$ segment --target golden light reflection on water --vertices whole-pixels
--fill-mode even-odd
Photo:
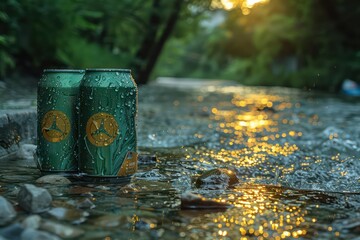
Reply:
[[[218,123],[216,129],[220,134],[220,139],[223,149],[216,148],[207,150],[202,149],[196,154],[203,155],[194,159],[206,162],[210,159],[222,164],[238,167],[261,167],[266,164],[269,158],[284,157],[290,156],[299,150],[298,146],[289,140],[301,137],[303,132],[296,130],[293,119],[285,117],[290,115],[283,112],[289,113],[293,109],[299,107],[299,104],[291,103],[290,99],[274,95],[262,94],[239,94],[233,93],[231,102],[224,102],[210,108],[211,114],[211,119]],[[307,210],[297,203],[285,204],[286,201],[280,200],[283,189],[257,185],[253,186],[240,186],[216,201],[227,202],[236,206],[223,213],[209,215],[213,228],[211,237],[229,239],[275,239],[298,238],[307,234],[306,218]],[[274,171],[281,166],[273,166]],[[291,169],[283,169],[288,172]],[[248,178],[246,182],[252,182]],[[307,219],[307,223],[312,220]]]
[[[295,129],[282,132],[278,129],[280,124],[286,124],[290,126],[294,124],[292,119],[280,119],[280,112],[295,107],[286,99],[275,95],[259,94],[248,94],[246,95],[234,94],[231,100],[231,106],[227,103],[220,104],[211,108],[212,119],[219,123],[216,130],[224,134],[223,138],[220,139],[220,143],[230,147],[217,150],[202,151],[198,154],[203,154],[205,158],[199,158],[205,161],[209,158],[224,162],[230,162],[236,166],[255,166],[266,161],[269,156],[289,156],[299,149],[297,146],[286,141],[287,138],[296,138],[302,136],[302,132]]]
[[[212,222],[210,229],[211,237],[216,239],[220,238],[233,239],[274,239],[278,240],[283,239],[295,239],[307,234],[308,225],[306,216],[309,212],[299,204],[284,204],[284,201],[279,199],[283,191],[281,188],[274,188],[254,185],[256,186],[242,186],[237,188],[234,193],[227,195],[226,199],[218,198],[217,201],[225,201],[234,205],[235,207],[224,212],[220,213],[207,215],[207,220]],[[195,224],[198,219],[194,219]]]
[[[287,190],[278,186],[277,178],[294,172],[297,159],[301,158],[306,161],[299,162],[304,167],[313,161],[308,161],[312,156],[302,156],[301,145],[307,137],[303,135],[304,125],[316,125],[322,122],[316,114],[310,115],[303,110],[302,104],[294,101],[291,93],[282,95],[268,94],[264,91],[256,94],[250,91],[229,88],[221,91],[227,96],[226,100],[207,107],[205,112],[210,112],[210,118],[212,122],[209,128],[218,135],[210,143],[189,154],[189,159],[201,162],[199,170],[217,167],[223,168],[236,167],[241,178],[240,184],[233,188],[225,190],[219,196],[210,194],[212,199],[234,205],[234,207],[224,212],[218,213],[210,213],[193,220],[187,230],[191,232],[194,229],[194,239],[200,235],[195,230],[201,228],[208,230],[204,238],[213,239],[285,239],[310,238],[317,235],[315,228],[319,227],[318,220],[323,221],[322,216],[314,216],[312,210],[319,207],[312,204],[323,196],[316,196],[308,203],[311,193],[297,192],[294,190]],[[341,233],[329,224],[324,231],[329,232],[329,236],[333,238],[339,237]],[[337,135],[331,134],[330,139],[338,137]],[[348,172],[344,171],[340,175],[345,176]],[[200,192],[209,193],[200,188]],[[291,197],[292,191],[297,193]],[[323,160],[320,158],[313,163]],[[245,182],[247,185],[239,185]]]

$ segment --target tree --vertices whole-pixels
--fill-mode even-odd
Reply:
[[[147,30],[144,35],[142,42],[135,56],[133,65],[135,71],[135,75],[138,84],[143,84],[148,82],[151,73],[166,42],[169,38],[172,32],[179,17],[183,1],[184,0],[174,0],[170,7],[168,16],[165,17],[166,20],[161,21],[160,10],[166,3],[159,0],[153,0],[152,9],[151,7]]]

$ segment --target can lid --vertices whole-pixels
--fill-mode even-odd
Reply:
[[[129,73],[132,71],[129,69],[118,69],[102,68],[89,68],[91,69],[86,69],[87,72],[125,72]]]
[[[85,71],[86,70],[76,69],[44,69],[43,72],[46,73],[53,73],[60,72],[65,73],[63,72],[68,73],[84,73]]]

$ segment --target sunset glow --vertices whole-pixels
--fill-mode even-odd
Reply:
[[[227,10],[230,10],[235,8],[236,7],[240,7],[244,15],[248,15],[250,13],[250,9],[254,7],[257,4],[265,3],[269,1],[270,0],[221,0],[222,7]]]

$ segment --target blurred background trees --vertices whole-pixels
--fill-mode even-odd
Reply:
[[[168,0],[121,0],[1,0],[0,5],[0,79],[18,79],[24,76],[39,76],[43,68],[89,68],[93,67],[110,68],[131,68],[138,83],[145,83],[159,76],[165,76],[228,79],[249,85],[275,85],[336,91],[345,78],[360,81],[360,31],[357,25],[360,19],[360,5],[354,0]]]

